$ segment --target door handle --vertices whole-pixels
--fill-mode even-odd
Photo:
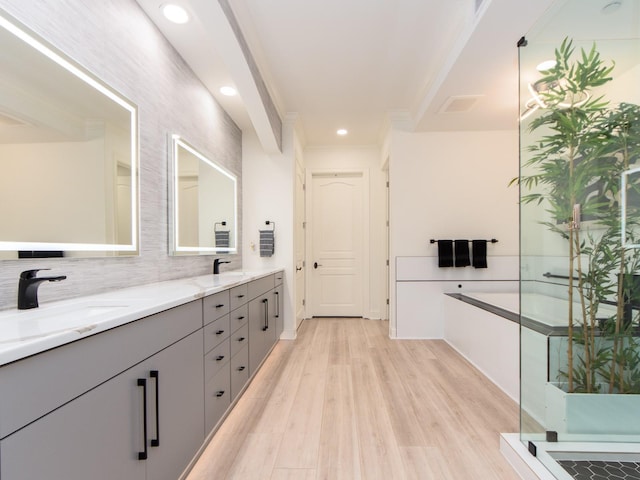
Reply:
[[[156,434],[156,438],[151,440],[151,447],[157,447],[160,445],[159,426],[159,416],[160,418],[159,409],[159,370],[151,370],[150,373],[150,377],[155,379],[156,394],[155,398]]]
[[[143,436],[144,448],[142,452],[138,451],[138,460],[146,460],[148,455],[147,446],[147,439],[148,441],[147,432],[147,387],[146,378],[137,378],[137,386],[142,387],[143,391]]]
[[[314,262],[313,267],[314,265],[314,269],[316,269],[320,266],[321,266],[323,265],[316,263],[318,262]]]
[[[264,317],[263,322],[262,331],[264,331],[268,330],[269,326],[269,314],[268,299],[263,299],[262,302],[264,306]]]
[[[302,267],[296,267],[296,271],[301,271],[302,269]]]

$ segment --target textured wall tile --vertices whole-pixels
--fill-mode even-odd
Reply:
[[[43,285],[38,292],[42,302],[96,293],[141,284],[203,274],[211,271],[212,257],[169,257],[168,252],[168,214],[167,209],[168,135],[178,133],[208,156],[238,176],[239,212],[242,211],[241,131],[221,108],[177,53],[133,0],[88,1],[84,0],[0,0],[0,6],[49,42],[89,70],[139,107],[140,175],[140,256],[115,258],[23,260],[0,261],[0,309],[14,308],[17,300],[17,279],[20,271],[32,268],[52,268],[52,274],[66,274],[68,279],[60,283]],[[228,268],[242,268],[242,255],[227,256],[234,262]],[[239,214],[238,246],[242,245],[242,218]]]

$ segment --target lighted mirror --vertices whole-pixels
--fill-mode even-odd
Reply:
[[[1,14],[0,22],[0,139],[0,258],[7,259],[24,257],[134,255],[138,253],[138,181],[137,110],[134,105],[87,71],[15,21]]]
[[[173,134],[171,143],[172,147],[170,204],[171,208],[171,253],[175,255],[192,255],[196,254],[209,255],[221,253],[237,253],[237,181],[235,176],[210,159],[179,136]]]

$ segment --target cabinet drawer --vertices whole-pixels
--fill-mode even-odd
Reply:
[[[231,331],[234,331],[248,322],[249,311],[248,304],[246,304],[231,312],[230,316],[230,327]]]
[[[229,340],[227,339],[204,356],[204,365],[205,381],[207,381],[213,377],[227,364],[231,358]]]
[[[214,428],[231,403],[230,380],[229,362],[224,369],[220,370],[211,380],[207,382],[205,389],[205,436]]]
[[[204,349],[205,355],[213,348],[229,337],[230,331],[230,326],[229,315],[226,315],[205,326],[204,331]]]
[[[248,285],[249,301],[257,297],[274,288],[274,275],[268,275],[268,276],[252,281]]]
[[[284,272],[277,272],[274,276],[274,280],[275,286],[278,286],[282,284],[284,280]]]
[[[249,364],[248,345],[245,345],[237,354],[232,357],[230,365],[231,371],[231,400],[233,401],[242,390],[249,378]]]
[[[245,324],[233,333],[230,338],[230,351],[231,357],[234,357],[237,353],[241,349],[248,345],[248,324]]]
[[[230,289],[230,309],[234,310],[243,305],[247,303],[248,299],[248,288],[247,284],[243,284]]]
[[[205,325],[229,313],[230,312],[229,295],[229,291],[225,289],[225,291],[214,294],[204,298],[203,301],[203,320]]]

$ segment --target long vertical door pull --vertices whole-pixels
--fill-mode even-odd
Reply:
[[[147,383],[145,378],[139,378],[136,385],[143,388],[143,432],[144,446],[144,450],[138,453],[138,460],[147,460]]]
[[[262,330],[264,331],[268,330],[269,326],[268,309],[269,311],[268,304],[268,299],[263,299],[262,302],[264,306],[264,322]]]
[[[155,408],[156,430],[156,438],[151,440],[151,447],[157,447],[160,445],[159,424],[159,370],[150,370],[150,377],[155,379]]]

